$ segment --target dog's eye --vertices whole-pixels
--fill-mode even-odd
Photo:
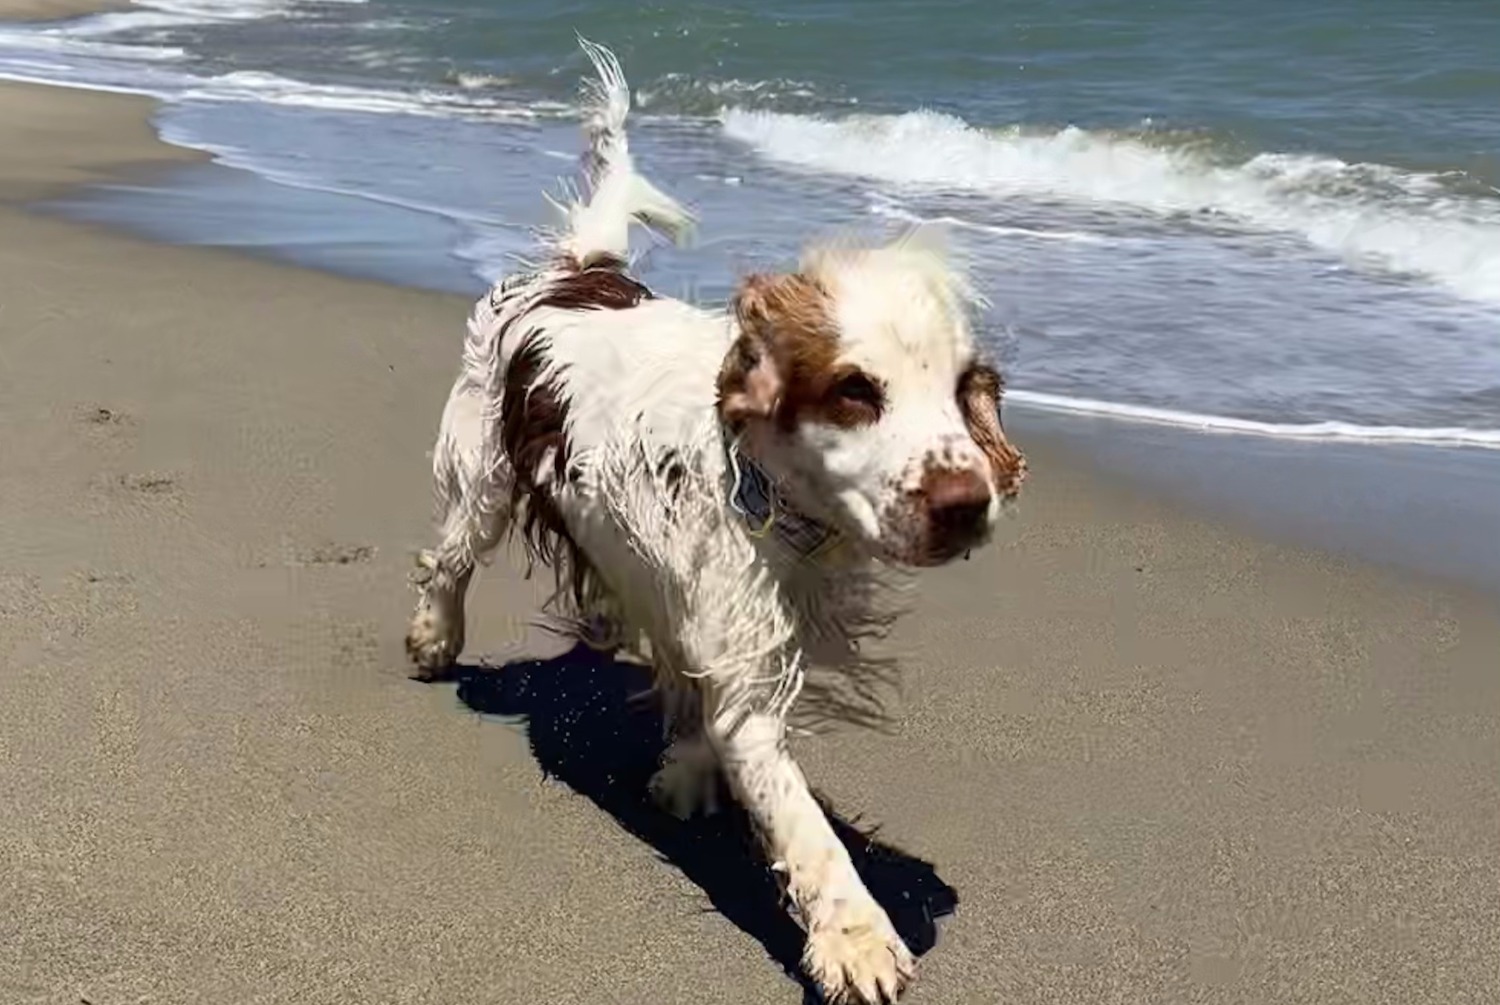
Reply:
[[[834,393],[837,397],[847,402],[868,407],[878,411],[883,406],[883,391],[870,377],[862,373],[854,373],[844,377],[835,384]]]

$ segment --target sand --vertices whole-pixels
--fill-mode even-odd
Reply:
[[[54,197],[79,184],[119,179],[146,165],[157,167],[164,163],[198,161],[207,157],[199,152],[158,142],[148,120],[154,105],[148,98],[8,82],[0,90],[0,135],[5,139],[0,159],[0,203],[26,202]]]
[[[0,21],[56,21],[98,13],[131,9],[133,5],[127,0],[0,0]]]
[[[797,941],[730,825],[679,826],[643,807],[639,792],[653,753],[649,716],[624,702],[628,670],[578,661],[465,672],[457,685],[408,681],[401,650],[410,551],[428,540],[427,450],[456,360],[466,302],[206,251],[163,247],[0,206],[0,1002],[77,1003],[798,1003],[803,991],[787,973]],[[916,1003],[1332,1002],[1455,1005],[1500,1001],[1500,608],[1494,598],[1255,539],[1106,479],[1022,422],[1035,473],[1013,539],[925,581],[916,611],[896,635],[905,679],[886,734],[847,729],[796,741],[807,771],[842,816],[881,826],[869,872],[910,936],[931,938],[924,912],[944,913],[909,1000]],[[138,100],[0,85],[0,199],[19,199],[156,158]],[[502,558],[475,591],[470,651],[504,661],[540,644],[520,627],[538,595]],[[47,144],[9,142],[17,123],[42,121]]]

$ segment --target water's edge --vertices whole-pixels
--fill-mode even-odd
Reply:
[[[1007,423],[1021,443],[1034,442],[1157,499],[1236,525],[1257,536],[1391,566],[1500,595],[1500,536],[1492,534],[1495,513],[1500,512],[1500,467],[1491,451],[1387,442],[1297,441],[1211,428],[1195,429],[1034,403],[1029,395],[1011,393],[1006,402]],[[333,194],[289,192],[251,173],[214,163],[158,169],[154,179],[87,187],[68,198],[38,207],[40,211],[112,227],[158,243],[174,243],[170,227],[146,227],[142,221],[171,219],[170,208],[182,199],[223,207],[226,192],[236,191],[249,207],[275,205],[291,196],[285,212],[300,224],[342,218],[323,205]],[[429,271],[395,274],[375,249],[343,234],[321,243],[277,244],[275,219],[259,216],[266,229],[211,242],[235,252],[343,276],[467,296],[482,295],[483,286],[457,257],[433,265]],[[393,224],[423,226],[428,217],[393,206],[390,218],[373,220],[366,236],[391,235]]]

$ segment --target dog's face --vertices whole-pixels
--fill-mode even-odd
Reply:
[[[907,565],[938,565],[987,541],[1004,504],[1014,500],[1025,474],[1025,461],[1003,433],[999,414],[1000,376],[979,358],[967,320],[970,301],[965,283],[937,250],[908,237],[882,248],[823,252],[807,259],[797,274],[750,276],[741,286],[735,305],[742,331],[719,376],[720,419],[741,437],[741,443],[810,514],[844,528],[886,559]]]

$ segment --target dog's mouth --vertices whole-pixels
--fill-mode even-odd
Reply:
[[[989,544],[993,536],[994,522],[986,520],[983,525],[964,533],[934,533],[930,528],[912,533],[896,533],[873,542],[874,548],[885,560],[894,564],[915,568],[932,568],[944,566],[965,558]]]
[[[936,567],[949,564],[961,558],[966,559],[974,552],[988,544],[991,538],[991,530],[987,527],[984,532],[970,538],[937,542],[930,546],[921,565],[929,567]]]
[[[887,562],[915,568],[934,568],[950,564],[961,559],[966,560],[974,553],[992,544],[996,537],[1005,536],[1005,527],[1012,526],[1020,511],[1019,499],[1013,495],[1001,495],[998,505],[970,515],[960,513],[939,517],[927,512],[907,512],[884,527],[879,537],[869,543]]]

